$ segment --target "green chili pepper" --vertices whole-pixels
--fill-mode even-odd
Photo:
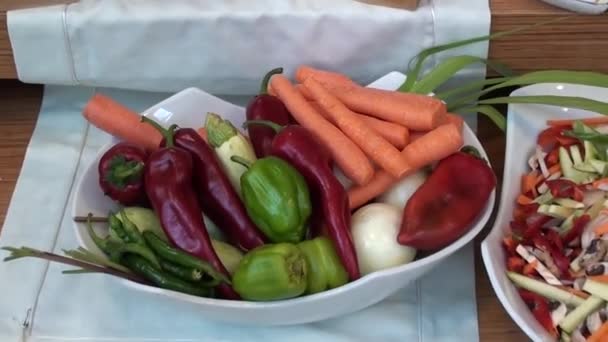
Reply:
[[[312,240],[306,240],[297,245],[303,253],[307,262],[308,270],[306,294],[312,294],[335,288],[343,285],[348,282],[348,275],[337,254],[332,242],[327,237],[319,237]]]
[[[139,244],[145,244],[142,236],[137,227],[133,223],[127,216],[124,210],[121,210],[120,213],[122,226],[124,230],[130,241]]]
[[[165,273],[151,265],[147,260],[137,255],[131,254],[126,254],[122,259],[122,263],[134,272],[150,281],[158,287],[198,296],[206,297],[210,296],[212,292],[208,288],[195,285],[182,280],[170,274]]]
[[[119,263],[123,255],[127,253],[130,253],[138,255],[145,259],[158,269],[162,268],[156,256],[151,249],[147,246],[143,240],[139,243],[129,242],[126,243],[119,239],[114,238],[111,236],[104,238],[98,236],[93,229],[91,221],[91,215],[89,215],[87,222],[87,229],[90,236],[99,249],[100,249],[109,257],[112,262]],[[110,219],[111,231],[113,228],[117,236],[121,233],[120,221],[112,221],[111,214]],[[127,240],[131,240],[131,238],[127,236]]]
[[[237,268],[233,277],[233,288],[244,300],[261,301],[268,301],[285,299],[300,296],[307,288],[307,270],[306,261],[303,254],[296,245],[289,243],[279,243],[261,246],[250,251],[243,257]]]
[[[248,170],[241,176],[241,189],[244,202],[247,211],[252,220],[261,231],[273,242],[286,242],[297,243],[304,238],[308,221],[312,210],[309,192],[305,179],[295,168],[285,161],[279,158],[270,156],[258,160],[249,166]],[[250,164],[241,158],[233,156],[232,161],[246,165]]]
[[[144,231],[143,236],[145,240],[150,247],[159,257],[176,264],[179,265],[199,270],[207,274],[214,279],[230,284],[232,283],[225,275],[215,270],[213,266],[208,263],[185,252],[174,248],[150,231]]]
[[[129,242],[129,239],[124,229],[121,221],[111,212],[108,216],[110,236],[114,238],[114,239],[121,240],[125,242]]]
[[[197,282],[201,280],[203,275],[202,271],[198,270],[198,269],[186,267],[172,263],[168,261],[161,259],[160,261],[161,269],[183,280],[191,282]]]

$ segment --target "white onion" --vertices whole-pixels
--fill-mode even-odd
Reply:
[[[417,172],[405,177],[396,184],[390,189],[378,197],[377,202],[389,204],[401,209],[403,209],[409,199],[414,193],[425,181],[427,177],[426,172],[422,171]]]
[[[411,262],[415,258],[416,250],[410,247],[401,245],[397,242],[397,237],[400,229],[402,217],[402,210],[394,206],[383,203],[373,203],[362,207],[353,214],[351,221],[351,230],[359,265],[360,271],[363,275],[376,271],[385,269]]]

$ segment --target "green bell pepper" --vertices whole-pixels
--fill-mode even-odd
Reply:
[[[306,259],[308,268],[307,285],[306,294],[312,294],[335,288],[343,285],[348,282],[348,275],[337,254],[332,242],[327,237],[318,237],[312,240],[306,240],[297,245],[303,253]]]
[[[309,191],[304,177],[292,166],[282,159],[272,156],[262,158],[251,164],[234,155],[231,159],[235,162],[248,165],[248,169],[241,177],[241,188],[244,204],[248,214],[259,229],[273,242],[286,242],[297,243],[304,238],[312,209]]]
[[[248,252],[240,262],[232,278],[232,284],[235,291],[245,300],[263,301],[281,300],[296,297],[304,293],[307,286],[307,269],[305,257],[296,245],[289,243],[280,243],[260,246]]]

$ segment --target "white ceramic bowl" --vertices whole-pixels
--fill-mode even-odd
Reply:
[[[288,300],[272,302],[259,302],[233,301],[198,297],[117,279],[133,290],[146,292],[171,298],[199,308],[202,317],[217,320],[256,325],[281,325],[307,323],[327,319],[356,311],[377,303],[417,279],[468,243],[480,232],[487,222],[495,204],[495,192],[493,192],[486,207],[468,233],[447,247],[433,254],[408,264],[367,275],[358,280],[332,290],[308,296]],[[239,128],[244,120],[244,109],[205,93],[198,89],[190,88],[180,92],[145,111],[144,114],[152,117],[166,126],[175,123],[182,127],[201,127],[207,112],[215,112],[232,121]],[[100,191],[97,181],[98,177],[97,164],[101,156],[112,144],[108,144],[100,150],[95,160],[90,164],[78,183],[72,210],[73,216],[83,216],[90,212],[96,215],[107,215],[109,210],[116,209],[116,205]],[[378,88],[395,89],[406,79],[403,74],[392,72],[369,86]],[[102,255],[88,235],[84,224],[75,224],[75,232],[81,245]],[[464,138],[466,144],[475,146],[487,158],[485,151],[469,127],[465,125]]]
[[[509,105],[506,144],[506,151],[502,190],[499,208],[495,222],[491,232],[482,243],[481,247],[482,257],[492,285],[499,299],[511,317],[528,336],[535,341],[554,341],[537,322],[526,305],[519,296],[515,287],[506,276],[505,252],[501,244],[503,238],[508,231],[513,212],[516,197],[519,193],[521,175],[528,170],[527,161],[535,147],[538,134],[546,127],[546,120],[551,119],[581,118],[596,116],[600,114],[576,109],[542,105],[522,104]],[[608,100],[608,89],[595,87],[565,84],[538,84],[520,88],[512,93],[511,96],[540,95],[552,95],[584,97],[602,101]]]

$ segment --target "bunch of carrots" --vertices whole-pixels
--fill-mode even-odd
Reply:
[[[445,103],[431,96],[378,89],[361,86],[343,74],[317,69],[307,66],[300,66],[296,72],[296,84],[281,74],[273,75],[268,86],[268,92],[277,97],[283,102],[296,122],[310,131],[327,148],[335,163],[354,184],[348,191],[351,210],[359,207],[386,191],[401,179],[414,172],[457,151],[463,144],[463,120],[458,116],[447,112]],[[83,114],[90,123],[112,135],[150,150],[157,149],[162,137],[154,128],[140,122],[140,115],[97,93],[84,108]],[[205,138],[204,129],[198,132]]]

